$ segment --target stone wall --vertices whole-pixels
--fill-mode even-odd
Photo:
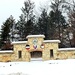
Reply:
[[[41,37],[35,38],[37,37],[32,37],[34,38],[28,38],[27,44],[30,45],[30,50],[28,51],[42,51],[44,49],[41,48],[41,44],[42,44],[44,39]],[[32,46],[37,46],[37,48],[36,49]]]
[[[12,61],[12,59],[13,51],[0,51],[0,62],[7,62]]]
[[[16,43],[14,46],[14,54],[12,55],[13,59],[11,60],[16,61],[30,61],[30,55],[28,51],[27,51],[25,47],[26,45],[26,43],[22,43],[20,44]],[[21,58],[19,58],[19,56],[18,52],[19,52],[20,50],[22,55],[21,54]]]
[[[13,51],[0,51],[0,62],[15,61],[28,61],[28,63],[31,59],[31,52],[36,51],[41,51],[42,53],[42,58],[45,62],[45,60],[50,60],[65,59],[70,59],[75,58],[75,48],[63,48],[59,49],[58,44],[59,43],[61,42],[58,40],[44,40],[44,36],[42,35],[36,35],[38,36],[33,35],[35,36],[29,36],[27,37],[28,41],[20,41],[11,43],[13,44]],[[26,49],[27,44],[29,47],[29,49]],[[40,46],[43,44],[43,47]]]
[[[40,41],[42,42],[38,41],[37,46],[38,46],[36,50],[35,48],[34,50],[32,40],[34,39],[31,39],[29,43],[28,42],[25,44],[16,44],[18,43],[14,44],[14,54],[12,55],[13,59],[13,60],[18,61],[30,61],[31,57],[30,52],[35,51],[42,51],[42,59],[45,60],[56,59],[56,55],[58,48],[58,43],[54,43],[46,42]],[[22,58],[19,59],[18,56],[18,51],[22,51]],[[27,43],[28,44],[29,44],[30,45],[30,49],[28,50],[27,51],[25,47]],[[50,50],[52,50],[53,48],[53,57],[50,57]],[[43,43],[44,44],[44,48],[42,48],[39,46]],[[38,40],[41,39],[40,37]]]
[[[57,54],[56,60],[57,59],[75,59],[75,48],[63,48],[63,51],[62,49],[58,49]]]
[[[43,51],[43,59],[46,60],[55,59],[56,57],[57,52],[58,48],[58,43],[55,43],[45,42],[45,47]],[[53,50],[53,57],[50,57],[50,50]]]

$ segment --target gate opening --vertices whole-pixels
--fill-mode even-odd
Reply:
[[[42,58],[42,52],[40,51],[32,51],[31,53],[30,51],[31,57],[32,58]]]
[[[42,51],[32,51],[34,52],[30,52],[31,56],[31,61],[42,61]]]

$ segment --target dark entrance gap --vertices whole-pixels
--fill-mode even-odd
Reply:
[[[30,51],[31,57],[32,58],[41,58],[42,56],[42,52],[40,51],[32,51],[31,53]]]
[[[53,54],[53,49],[51,49],[50,52],[50,57],[51,57],[55,56]]]

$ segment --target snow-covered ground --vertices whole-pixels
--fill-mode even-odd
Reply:
[[[36,60],[38,59],[32,59],[31,62],[9,62],[3,63],[5,62],[0,62],[0,75],[75,75],[75,59],[61,60],[56,60],[42,61],[41,58],[40,59]]]

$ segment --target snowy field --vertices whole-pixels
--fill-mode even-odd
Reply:
[[[2,62],[4,63],[0,62],[0,75],[75,75],[75,59],[61,60],[56,60],[42,61],[41,59],[35,60],[37,59],[32,59],[31,62],[5,62],[7,63]]]

